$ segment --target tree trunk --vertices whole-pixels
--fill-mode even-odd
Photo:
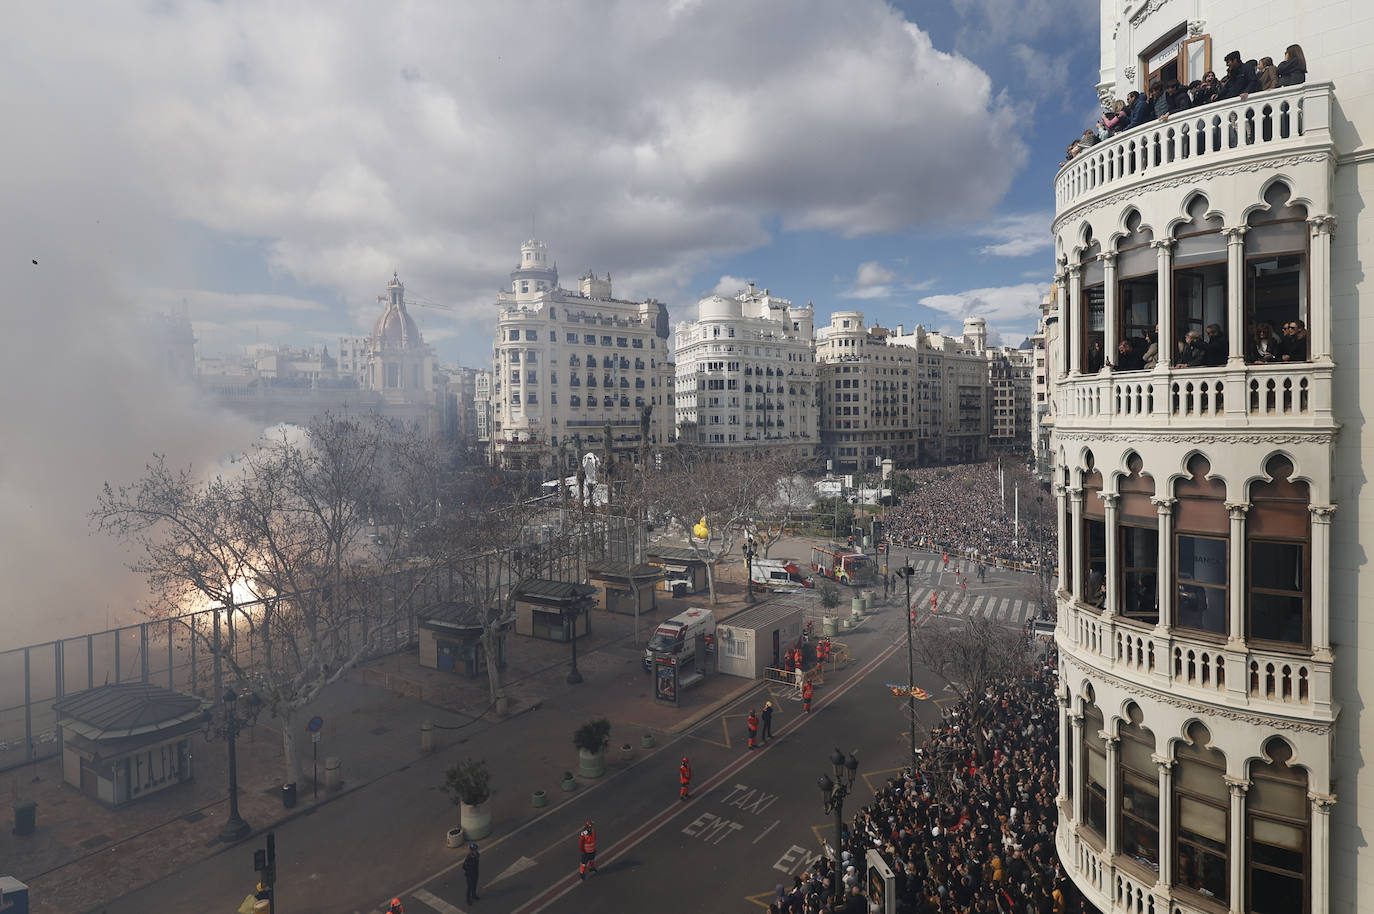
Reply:
[[[490,691],[492,705],[496,704],[498,700],[504,697],[498,660],[499,654],[499,627],[495,629],[489,627],[483,631],[481,638],[482,649],[486,657]]]
[[[300,784],[300,763],[296,743],[296,730],[295,725],[297,714],[297,709],[285,708],[278,713],[282,726],[282,735],[285,766],[285,777],[284,784]]]
[[[708,563],[706,567],[708,582],[709,603],[713,605],[717,604],[715,567],[714,563]]]

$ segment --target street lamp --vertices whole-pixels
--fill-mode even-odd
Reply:
[[[587,608],[587,599],[582,598],[569,605],[568,609],[571,613],[571,667],[565,682],[569,684],[580,684],[584,681],[577,667],[577,619],[579,614]]]
[[[914,647],[913,634],[914,622],[910,598],[911,578],[915,573],[915,569],[910,565],[908,556],[903,567],[897,570],[897,574],[905,579],[906,593],[906,618],[908,649],[908,665],[909,669],[908,694],[911,762],[914,771],[916,761],[916,719],[914,690]]]
[[[840,749],[836,748],[830,757],[835,778],[823,773],[816,783],[822,793],[824,810],[835,815],[835,855],[833,869],[833,905],[837,910],[842,899],[843,874],[840,868],[841,839],[843,824],[843,802],[851,791],[859,763],[852,752],[847,758]]]
[[[752,563],[758,551],[752,536],[747,539],[743,549],[747,565],[747,602],[753,603],[755,599],[752,584]]]
[[[221,720],[215,721],[210,710],[205,713],[205,738],[207,742],[216,737],[225,738],[228,747],[229,817],[219,831],[219,840],[228,843],[238,841],[249,834],[251,827],[240,815],[238,807],[238,793],[236,747],[236,738],[243,725],[256,717],[260,706],[258,696],[250,692],[246,699],[248,718],[240,718],[237,712],[238,695],[233,688],[227,688],[223,694],[224,713]]]
[[[1038,548],[1038,585],[1039,618],[1043,620],[1048,619],[1050,569],[1045,544],[1044,494],[1038,494],[1036,498],[1037,506],[1037,532]]]

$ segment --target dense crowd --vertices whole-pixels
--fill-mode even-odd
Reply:
[[[948,709],[923,744],[917,766],[887,781],[846,826],[837,847],[829,847],[790,887],[779,885],[769,914],[866,914],[877,909],[866,880],[865,856],[870,848],[878,849],[895,873],[896,910],[905,914],[1072,914],[1094,910],[1080,899],[1059,865],[1054,847],[1057,783],[1056,661],[1052,650],[1027,672],[1008,676],[989,691],[982,757],[972,736],[973,718],[964,705]],[[833,907],[834,878],[844,881],[844,901]],[[953,767],[935,760],[958,759]]]
[[[993,563],[1038,565],[1041,548],[1048,562],[1053,562],[1056,539],[1053,499],[1021,465],[1009,460],[1003,466],[1004,481],[995,462],[918,469],[906,472],[916,487],[886,514],[887,534],[897,546],[942,551]],[[1016,524],[1018,498],[1020,524]]]
[[[1226,72],[1220,80],[1212,70],[1185,86],[1172,79],[1165,84],[1155,79],[1144,94],[1132,90],[1124,100],[1118,99],[1097,119],[1095,125],[1069,144],[1063,164],[1097,143],[1118,134],[1154,121],[1164,121],[1181,111],[1235,98],[1244,99],[1252,94],[1305,82],[1307,69],[1305,56],[1300,45],[1292,44],[1286,49],[1283,60],[1276,65],[1271,57],[1243,61],[1239,51],[1232,51],[1225,56]]]

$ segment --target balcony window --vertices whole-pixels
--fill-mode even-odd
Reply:
[[[1117,278],[1117,311],[1119,340],[1114,341],[1112,357],[1118,369],[1133,370],[1143,367],[1141,359],[1148,345],[1146,337],[1154,332],[1158,322],[1158,274],[1156,253],[1151,244],[1153,236],[1149,229],[1140,226],[1140,215],[1135,213],[1126,224],[1131,233],[1119,243],[1116,267]]]
[[[1158,621],[1158,541],[1157,512],[1151,500],[1154,493],[1153,481],[1141,474],[1142,461],[1138,456],[1132,455],[1128,462],[1130,476],[1121,477],[1118,488],[1121,495],[1119,515],[1119,581],[1122,614],[1127,617],[1152,624]]]
[[[1186,208],[1190,220],[1176,228],[1173,261],[1174,304],[1174,342],[1182,341],[1190,330],[1203,331],[1206,326],[1216,324],[1229,333],[1227,310],[1227,249],[1225,237],[1221,233],[1222,219],[1215,215],[1208,216],[1209,204],[1207,198],[1199,194],[1193,197]]]
[[[1308,234],[1305,208],[1288,204],[1289,192],[1283,183],[1274,183],[1265,195],[1267,209],[1251,215],[1245,241],[1245,299],[1247,326],[1267,324],[1276,331],[1295,321],[1307,323],[1307,256]],[[1279,349],[1277,361],[1288,351],[1290,361],[1303,361],[1309,356],[1308,347],[1304,344],[1293,354],[1290,339],[1284,339]]]
[[[1291,749],[1282,739],[1273,738],[1263,747],[1269,763],[1252,762],[1250,776],[1252,784],[1246,798],[1246,845],[1249,852],[1247,875],[1248,910],[1260,914],[1283,912],[1304,912],[1309,910],[1307,876],[1310,866],[1308,778],[1302,768],[1290,767]]]
[[[1212,737],[1204,725],[1194,722],[1187,730],[1188,741],[1175,743],[1176,768],[1174,782],[1174,841],[1178,863],[1174,875],[1174,887],[1186,889],[1225,904],[1229,897],[1230,844],[1229,839],[1229,790],[1223,778],[1227,764],[1221,752],[1208,747]]]
[[[1150,730],[1140,725],[1143,715],[1136,705],[1130,707],[1130,723],[1123,722],[1119,729],[1118,771],[1121,795],[1118,807],[1118,852],[1142,862],[1157,872],[1159,867],[1159,780],[1158,769],[1152,758],[1155,748],[1155,739]]]
[[[1247,569],[1248,637],[1255,640],[1277,642],[1283,646],[1302,646],[1309,643],[1310,564],[1310,524],[1308,487],[1305,483],[1292,481],[1293,465],[1284,457],[1276,456],[1264,467],[1272,481],[1254,483],[1251,488],[1251,509],[1247,518]]]
[[[1175,561],[1175,626],[1224,636],[1228,629],[1229,518],[1225,505],[1225,484],[1209,477],[1210,463],[1198,454],[1190,460],[1187,469],[1193,478],[1180,480],[1176,485],[1176,529],[1174,537]]]
[[[1081,571],[1084,576],[1081,583],[1084,600],[1090,605],[1102,607],[1106,591],[1106,530],[1105,503],[1101,497],[1102,485],[1101,472],[1092,471],[1084,475],[1083,527],[1085,566]],[[1089,454],[1089,468],[1092,459]]]
[[[1084,706],[1084,717],[1082,728],[1084,769],[1083,776],[1083,825],[1095,833],[1099,841],[1105,840],[1107,817],[1107,770],[1105,741],[1101,735],[1104,725],[1102,713],[1094,704]]]

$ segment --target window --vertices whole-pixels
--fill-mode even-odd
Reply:
[[[583,339],[584,345],[591,346],[596,345],[596,336],[592,334],[584,334]]]
[[[1247,568],[1248,638],[1300,647],[1309,643],[1310,633],[1309,606],[1310,518],[1308,507],[1308,488],[1305,483],[1292,481],[1293,465],[1285,457],[1275,456],[1264,468],[1273,481],[1254,483],[1251,488],[1251,509],[1247,519]]]
[[[1225,904],[1229,897],[1229,790],[1223,778],[1226,769],[1224,755],[1208,746],[1212,738],[1204,725],[1194,722],[1187,731],[1188,742],[1178,742],[1175,747],[1174,804],[1175,850],[1177,861],[1174,876],[1174,886],[1190,890]]]
[[[1127,459],[1131,475],[1120,478],[1118,487],[1121,496],[1118,515],[1120,608],[1124,616],[1153,624],[1158,620],[1157,578],[1158,560],[1158,545],[1157,512],[1151,500],[1154,490],[1152,481],[1141,475],[1142,462],[1137,454]]]
[[[1185,209],[1190,218],[1176,229],[1173,262],[1174,304],[1173,342],[1181,341],[1190,330],[1203,331],[1207,325],[1216,324],[1228,332],[1227,295],[1227,249],[1225,237],[1221,233],[1222,219],[1215,215],[1208,217],[1209,201],[1200,194],[1193,197]]]
[[[1204,457],[1195,454],[1186,467],[1193,478],[1178,481],[1175,492],[1177,499],[1174,543],[1175,553],[1175,626],[1221,635],[1228,633],[1228,616],[1229,519],[1225,504],[1225,483],[1207,478],[1211,466]]]
[[[1268,209],[1252,215],[1249,220],[1250,229],[1245,238],[1245,298],[1247,325],[1268,324],[1277,336],[1284,325],[1297,321],[1307,323],[1307,277],[1306,272],[1308,233],[1305,207],[1289,205],[1289,191],[1283,183],[1277,181],[1263,196]],[[1304,345],[1298,357],[1289,360],[1305,360],[1310,354]]]
[[[578,334],[574,332],[567,332],[565,339],[566,343],[571,344],[577,344],[578,340]]]
[[[604,347],[612,347],[612,338],[609,336],[601,336],[601,345]]]
[[[1121,723],[1119,730],[1120,742],[1118,767],[1121,787],[1118,828],[1120,852],[1158,871],[1159,864],[1159,779],[1157,767],[1153,760],[1155,741],[1151,731],[1139,725],[1143,715],[1139,708],[1132,704],[1128,712],[1130,723]]]
[[[616,341],[616,345],[621,348],[628,348],[628,338],[620,337]]]
[[[1307,884],[1309,865],[1309,809],[1307,777],[1301,769],[1290,767],[1291,749],[1282,739],[1274,738],[1265,743],[1264,751],[1269,763],[1252,762],[1250,775],[1252,783],[1246,798],[1246,844],[1249,854],[1247,869],[1249,910],[1259,914],[1283,912],[1303,912],[1309,910]]]
[[[1101,497],[1102,485],[1101,472],[1092,471],[1084,475],[1083,527],[1085,567],[1079,571],[1083,574],[1082,587],[1084,601],[1089,605],[1101,607],[1105,601],[1106,574],[1106,538],[1105,503]],[[1087,457],[1089,471],[1092,467],[1093,456],[1089,453]]]
[[[1101,711],[1092,704],[1084,707],[1084,720],[1082,725],[1084,766],[1083,825],[1095,832],[1099,841],[1105,840],[1107,816],[1107,775],[1105,742],[1101,734],[1104,725]]]
[[[1126,222],[1129,233],[1118,245],[1116,272],[1118,278],[1117,291],[1118,341],[1114,341],[1113,352],[1109,356],[1118,368],[1139,368],[1139,359],[1148,345],[1147,334],[1153,334],[1158,321],[1158,280],[1157,257],[1151,244],[1153,236],[1149,229],[1141,226],[1139,213],[1133,213]],[[1132,352],[1124,353],[1116,346],[1116,342],[1126,342]]]

